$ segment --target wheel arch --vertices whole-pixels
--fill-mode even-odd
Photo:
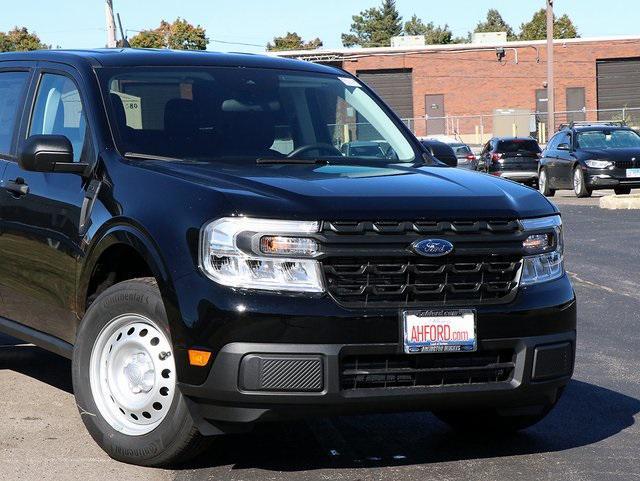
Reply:
[[[91,302],[91,296],[99,294],[100,282],[107,282],[103,290],[114,283],[139,277],[152,277],[156,280],[169,316],[171,300],[175,302],[175,298],[172,280],[165,262],[161,256],[159,248],[148,234],[141,228],[133,224],[119,224],[110,226],[94,237],[79,270],[76,302],[78,315],[81,319]],[[105,274],[105,267],[109,268],[108,273],[115,273],[114,279],[101,279]]]

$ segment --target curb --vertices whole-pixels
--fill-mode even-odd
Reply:
[[[604,196],[600,198],[599,203],[600,208],[605,209],[615,210],[620,209],[640,209],[640,194],[635,194],[633,195],[610,195]]]

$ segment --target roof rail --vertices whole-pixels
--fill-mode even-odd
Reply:
[[[559,130],[566,128],[572,128],[578,126],[627,126],[627,122],[623,120],[621,121],[572,121],[569,123],[564,123],[559,125]]]

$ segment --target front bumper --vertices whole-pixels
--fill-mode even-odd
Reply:
[[[398,344],[360,345],[300,345],[233,343],[226,346],[219,354],[206,382],[199,386],[181,384],[180,389],[189,400],[191,410],[203,434],[214,434],[249,426],[256,422],[278,419],[299,418],[310,415],[344,414],[445,409],[468,407],[490,407],[510,409],[547,405],[554,402],[559,391],[569,380],[573,371],[576,335],[573,331],[551,335],[505,339],[487,339],[479,342],[478,353],[499,350],[513,350],[513,369],[507,378],[496,382],[464,383],[407,387],[365,387],[353,389],[344,385],[345,372],[343,362],[346,357],[357,353],[398,354]],[[250,365],[256,356],[271,359],[308,361],[318,359],[319,380],[307,371],[283,366],[279,380],[288,386],[279,392],[273,390],[273,371],[269,375],[267,390],[260,387],[260,379],[264,380],[264,372],[255,372]],[[292,386],[297,381],[300,387]]]
[[[575,348],[576,302],[570,281],[566,275],[559,279],[538,285],[520,287],[516,298],[508,304],[477,307],[478,354],[498,350],[511,350],[514,354],[513,371],[509,378],[496,382],[434,386],[345,389],[342,363],[348,355],[393,355],[401,352],[399,310],[362,311],[343,309],[327,296],[316,298],[238,292],[216,297],[218,308],[206,304],[200,294],[211,291],[211,284],[185,278],[191,298],[199,299],[194,312],[199,321],[172,326],[179,385],[203,434],[210,434],[244,429],[259,421],[303,416],[353,413],[426,410],[458,406],[477,406],[512,407],[548,404],[554,400],[558,390],[570,380]],[[262,390],[258,364],[243,364],[247,359],[268,358],[276,361],[283,356],[321,361],[321,381],[318,385],[318,375],[304,378],[310,390]],[[570,344],[570,358],[556,376],[533,379],[537,346]],[[211,369],[188,367],[185,354],[186,347],[201,347],[213,351]],[[287,388],[296,387],[295,382],[287,383]],[[253,369],[253,377],[246,374]]]
[[[636,177],[626,177],[626,173],[620,169],[608,170],[610,169],[594,169],[588,168],[585,170],[586,176],[586,184],[593,189],[604,189],[620,187],[640,188],[640,178]]]

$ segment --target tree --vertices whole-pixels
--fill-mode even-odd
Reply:
[[[404,34],[414,36],[424,36],[426,44],[449,44],[453,43],[453,34],[446,23],[443,27],[439,26],[435,26],[433,22],[424,23],[423,21],[414,14],[411,19],[404,24]]]
[[[145,30],[139,33],[133,37],[129,40],[130,45],[135,48],[167,48],[164,36],[157,30]]]
[[[521,32],[519,36],[520,40],[541,40],[546,39],[546,9],[541,9],[535,13],[530,21],[521,25]],[[559,18],[554,17],[554,38],[560,39],[575,38],[579,37],[577,30],[569,17],[565,14]]]
[[[367,9],[352,17],[353,22],[351,26],[349,34],[342,34],[342,42],[345,47],[359,46],[364,47],[390,46],[392,37],[401,35],[403,31],[402,19],[396,7],[395,0],[383,0],[381,6]]]
[[[505,22],[498,10],[494,9],[490,9],[487,13],[486,20],[478,23],[473,33],[494,32],[506,32],[508,41],[517,40],[517,36],[510,25]]]
[[[273,42],[267,43],[267,50],[270,51],[298,50],[309,49],[315,49],[321,47],[324,43],[318,38],[305,43],[302,38],[295,32],[287,32],[286,36],[274,37]]]
[[[29,33],[27,27],[14,27],[14,29],[7,32],[0,32],[0,52],[22,51],[26,51],[52,48],[48,45],[42,43],[39,37],[34,33]]]
[[[404,26],[404,34],[407,35],[412,36],[427,35],[428,28],[421,19],[414,14],[409,21],[406,22]]]
[[[138,48],[166,48],[182,50],[205,50],[209,41],[206,35],[206,30],[199,25],[194,26],[185,20],[178,17],[172,24],[163,20],[158,28],[151,30],[145,30],[139,33],[129,40],[130,46]]]

